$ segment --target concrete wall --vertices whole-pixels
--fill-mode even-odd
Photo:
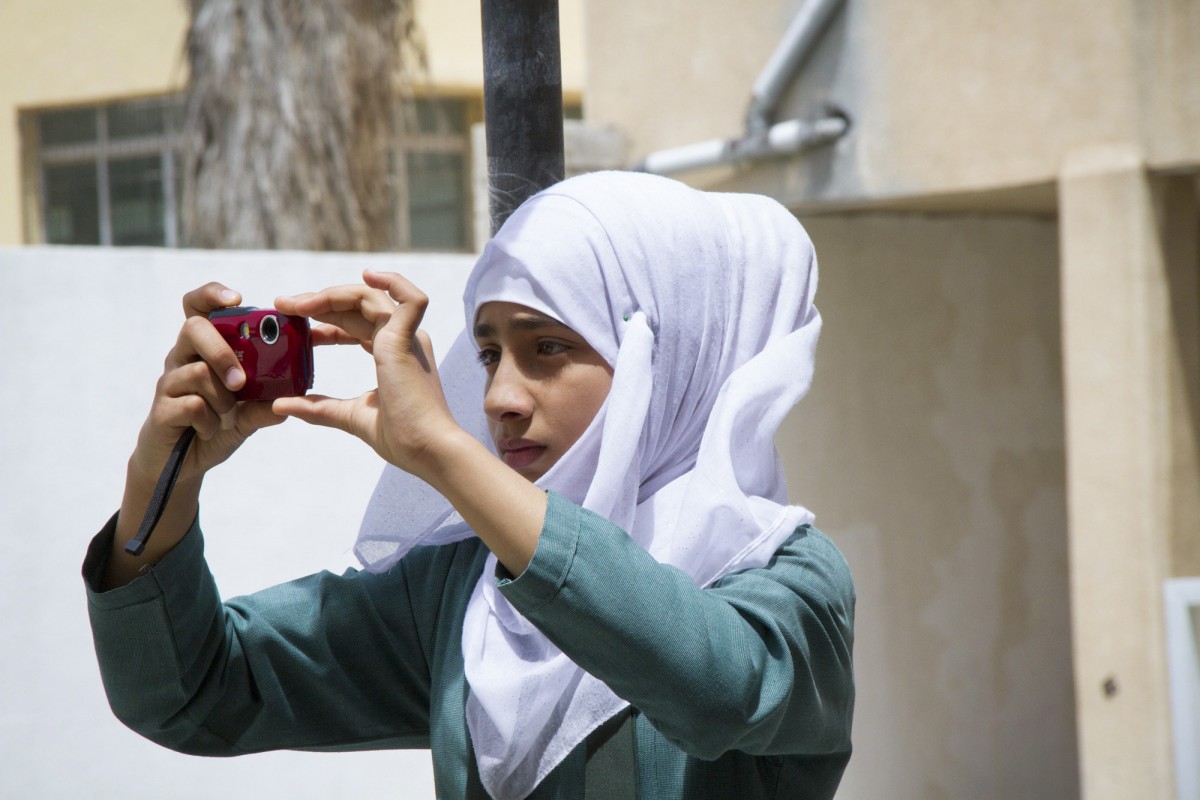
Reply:
[[[34,0],[8,0],[0,5],[0,246],[24,242],[24,203],[34,194],[22,182],[22,157],[18,115],[20,108],[106,101],[113,98],[163,93],[178,88],[185,76],[182,66],[182,43],[187,20],[183,1],[117,0],[111,3],[90,3],[85,0],[56,0],[51,14],[48,4]]]
[[[1078,796],[1068,577],[1056,225],[1051,219],[1027,217],[862,215],[803,218],[819,253],[820,279],[817,301],[825,322],[812,392],[792,413],[779,437],[793,498],[815,510],[819,526],[843,548],[855,575],[858,597],[855,660],[858,690],[853,756],[839,798],[915,800]]]
[[[1081,150],[1066,165],[1059,185],[1065,398],[1075,672],[1083,791],[1087,798],[1172,797],[1170,706],[1173,702],[1167,680],[1163,585],[1169,577],[1197,573],[1196,533],[1200,530],[1200,335],[1200,293],[1196,292],[1200,265],[1200,216],[1192,177],[1153,177],[1133,148],[1111,146]]]
[[[95,661],[79,569],[87,542],[119,506],[126,463],[182,316],[178,299],[189,289],[215,279],[241,290],[247,303],[268,306],[276,295],[360,280],[363,265],[404,272],[431,296],[425,325],[442,355],[462,326],[460,293],[472,260],[465,256],[362,256],[74,248],[0,249],[0,433],[0,640],[5,643],[0,665],[0,798],[328,798],[335,795],[427,799],[434,795],[428,751],[327,754],[275,753],[231,759],[204,759],[176,754],[142,739],[119,724],[107,706]],[[339,572],[354,561],[350,548],[382,464],[370,449],[344,434],[293,421],[261,432],[207,479],[201,499],[208,557],[223,596],[233,596],[326,568]],[[373,362],[361,349],[323,347],[316,355],[316,391],[350,397],[374,386]],[[289,498],[272,509],[261,501],[268,497]]]
[[[23,191],[18,113],[20,109],[97,102],[173,91],[182,87],[187,78],[182,49],[188,20],[185,0],[115,0],[98,3],[85,0],[5,0],[0,3],[0,245],[15,245],[24,242],[22,201]],[[428,84],[445,90],[482,92],[482,47],[479,6],[475,0],[423,0],[417,4],[418,20],[429,55]],[[582,54],[583,0],[561,0],[560,15],[564,91],[578,96],[585,75]]]
[[[969,193],[1054,182],[1067,152],[1085,142],[1125,142],[1142,149],[1152,169],[1200,165],[1200,80],[1200,8],[1188,0],[1017,0],[1008,3],[847,1],[781,104],[778,118],[813,116],[828,102],[846,110],[852,120],[851,132],[833,147],[784,163],[769,161],[741,171],[739,187],[766,191],[790,204],[853,203]],[[648,5],[625,0],[588,4],[588,120],[621,123],[630,137],[635,161],[651,151],[710,138],[740,136],[753,82],[778,43],[800,0],[767,0],[692,8],[679,0]],[[1046,191],[1029,203],[1053,204],[1053,193]],[[725,175],[698,177],[711,185]]]
[[[807,218],[821,260],[819,305],[826,320],[814,387],[779,436],[794,498],[810,506],[850,560],[858,587],[856,747],[841,798],[1071,797],[1077,793],[1067,582],[1055,224],[1040,218],[930,217],[912,215]],[[76,570],[86,541],[118,504],[125,462],[177,323],[179,294],[211,277],[237,286],[257,305],[280,293],[356,279],[363,260],[336,256],[40,248],[0,251],[0,336],[10,343],[0,364],[0,524],[0,606],[28,612],[3,616],[3,640],[26,643],[0,663],[5,719],[0,744],[19,767],[0,776],[0,795],[158,796],[164,786],[187,786],[193,797],[275,795],[307,797],[404,784],[415,798],[431,795],[427,754],[267,755],[218,762],[178,756],[143,741],[116,723],[102,699]],[[379,463],[366,449],[338,434],[293,423],[261,433],[210,479],[202,499],[212,565],[227,597],[319,569],[342,569]],[[469,260],[380,257],[375,265],[397,265],[435,297],[429,321],[442,349],[458,323],[457,295]],[[332,481],[302,471],[300,488],[274,480],[256,491],[313,498],[309,503],[267,515],[239,484],[267,462],[340,465]],[[342,348],[318,354],[318,389],[345,396],[370,385],[370,363],[355,350]],[[139,779],[130,786],[127,771],[135,761]]]
[[[434,86],[455,87],[481,92],[483,71],[480,5],[479,0],[416,0],[419,22],[428,46],[430,80]],[[577,95],[582,91],[585,73],[582,51],[583,40],[584,0],[559,0],[559,11],[563,85],[566,92]]]

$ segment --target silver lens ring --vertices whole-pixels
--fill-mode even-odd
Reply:
[[[278,340],[280,333],[280,328],[278,318],[273,315],[266,315],[259,321],[259,332],[263,342],[268,345],[272,345]]]

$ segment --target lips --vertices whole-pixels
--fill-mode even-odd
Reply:
[[[541,456],[546,450],[545,446],[529,440],[519,439],[506,439],[498,442],[498,449],[504,463],[512,469],[519,470],[529,466]]]

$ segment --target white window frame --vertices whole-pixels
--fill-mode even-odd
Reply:
[[[112,103],[80,107],[96,113],[97,135],[95,141],[57,145],[37,145],[37,159],[39,180],[40,234],[43,241],[47,241],[48,203],[45,171],[47,166],[95,163],[97,172],[99,235],[101,246],[113,246],[109,168],[109,160],[118,158],[158,155],[161,159],[163,182],[164,224],[164,247],[179,248],[179,224],[177,205],[174,155],[178,148],[177,137],[168,133],[113,140],[108,136],[108,107]],[[66,109],[44,108],[31,112],[39,117]],[[155,99],[118,101],[122,103],[154,102]],[[171,95],[156,99],[168,103]]]
[[[1168,579],[1164,584],[1165,616],[1176,778],[1176,792],[1179,800],[1200,800],[1200,577]]]

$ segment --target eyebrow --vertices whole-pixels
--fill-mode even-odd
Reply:
[[[525,313],[510,317],[507,324],[510,329],[525,331],[539,330],[550,328],[571,330],[566,325],[552,318],[541,315]],[[495,335],[497,329],[491,324],[481,322],[476,324],[473,331],[476,338],[485,338]]]

